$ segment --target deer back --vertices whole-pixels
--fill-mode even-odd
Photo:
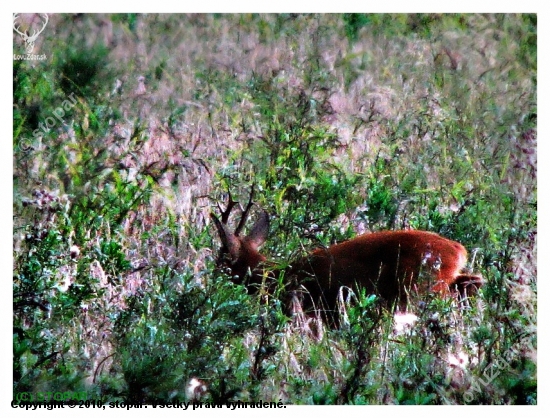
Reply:
[[[345,242],[325,248],[317,249],[293,266],[290,276],[295,277],[312,296],[313,301],[318,300],[327,310],[335,310],[338,293],[343,286],[355,291],[365,289],[368,294],[376,294],[390,303],[397,302],[400,309],[405,310],[409,294],[414,293],[422,294],[432,290],[444,295],[456,291],[463,293],[467,289],[469,293],[473,293],[470,286],[479,287],[481,277],[476,275],[460,274],[467,261],[467,252],[460,243],[444,238],[432,232],[409,230],[404,231],[387,231],[365,234]]]

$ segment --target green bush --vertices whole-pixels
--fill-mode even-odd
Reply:
[[[14,60],[14,151],[13,386],[15,392],[82,391],[90,400],[161,403],[196,399],[214,403],[271,401],[295,404],[537,404],[536,261],[537,18],[535,14],[380,14],[100,15],[77,14],[52,16],[38,48],[48,52],[48,64]],[[486,280],[478,296],[464,303],[429,295],[409,300],[418,320],[398,332],[395,319],[372,294],[351,295],[339,329],[328,328],[311,318],[286,317],[284,277],[280,277],[275,294],[251,293],[214,266],[219,241],[208,214],[224,207],[227,191],[244,208],[253,190],[254,212],[265,210],[271,217],[270,233],[263,249],[267,269],[287,266],[313,249],[354,237],[361,232],[406,228],[430,230],[462,243],[470,252],[468,267]],[[228,223],[235,224],[240,211],[236,208]],[[52,115],[59,107],[66,109],[57,119]],[[145,92],[137,90],[138,79],[145,83]],[[54,126],[43,129],[48,117]]]

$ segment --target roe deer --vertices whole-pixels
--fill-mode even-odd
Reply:
[[[458,294],[463,297],[474,294],[484,281],[480,275],[461,273],[467,262],[467,251],[460,243],[444,238],[435,233],[416,230],[402,230],[368,233],[329,247],[316,249],[306,257],[300,259],[284,270],[284,277],[290,293],[304,289],[311,295],[304,298],[309,309],[312,305],[327,311],[325,318],[331,318],[337,305],[338,293],[343,286],[356,292],[363,288],[370,294],[375,294],[390,304],[396,303],[401,310],[405,310],[409,293],[414,292],[422,294],[431,290],[443,295]],[[269,228],[269,215],[262,211],[247,236],[240,235],[252,204],[252,196],[234,233],[228,231],[227,222],[232,208],[237,204],[230,196],[228,206],[222,213],[221,222],[215,215],[211,214],[222,243],[218,265],[228,266],[235,280],[246,285],[250,293],[263,283],[264,269],[258,266],[267,259],[259,252],[259,248],[266,240]],[[278,278],[281,271],[270,272],[269,277]]]

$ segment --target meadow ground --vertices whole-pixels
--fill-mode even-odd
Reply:
[[[69,397],[138,403],[169,402],[199,399],[204,402],[261,401],[294,404],[537,404],[537,245],[536,145],[537,133],[537,15],[374,15],[362,14],[118,15],[54,14],[36,41],[33,53],[47,55],[45,60],[14,60],[13,388],[15,393],[68,393]],[[277,293],[268,298],[250,295],[213,266],[220,243],[209,215],[227,202],[228,192],[244,206],[254,185],[255,214],[261,208],[272,215],[270,235],[263,249],[273,265],[284,266],[307,251],[371,231],[412,228],[433,231],[462,243],[470,252],[469,267],[482,273],[487,283],[467,307],[431,296],[409,302],[419,321],[398,331],[393,315],[379,308],[375,297],[359,293],[347,308],[347,324],[336,331],[314,322],[287,321]],[[23,54],[25,44],[14,32],[14,54]],[[22,16],[23,29],[33,22],[34,16]]]

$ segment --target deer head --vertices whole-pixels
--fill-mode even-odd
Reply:
[[[267,259],[259,253],[259,249],[266,240],[269,229],[269,217],[267,213],[262,211],[254,225],[246,236],[240,236],[252,206],[253,190],[252,190],[249,201],[245,209],[241,208],[242,212],[241,218],[235,232],[231,232],[228,227],[228,221],[231,211],[238,203],[233,200],[230,193],[227,207],[223,212],[220,207],[221,216],[221,220],[213,214],[210,215],[216,226],[222,245],[218,259],[218,265],[225,265],[229,267],[232,275],[236,281],[243,283],[248,273],[251,280],[247,284],[258,283],[255,277],[259,274],[256,270],[261,262]]]
[[[49,18],[47,14],[44,13],[39,15],[43,18],[43,22],[42,27],[38,30],[33,30],[32,36],[28,34],[27,31],[23,32],[20,29],[20,25],[18,25],[19,14],[13,14],[13,23],[15,32],[19,34],[25,42],[26,46],[26,52],[30,54],[33,52],[34,48],[35,41],[45,28],[49,20]]]

